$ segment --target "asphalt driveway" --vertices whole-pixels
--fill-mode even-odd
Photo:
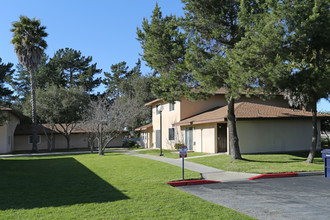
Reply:
[[[240,212],[259,219],[330,219],[330,178],[327,179],[322,176],[306,176],[302,177],[298,177],[278,178],[236,182],[229,182],[212,184],[177,187],[182,190],[214,203],[236,210]]]

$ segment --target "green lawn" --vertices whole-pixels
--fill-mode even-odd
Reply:
[[[0,160],[0,171],[1,175],[0,188],[0,219],[249,219],[245,215],[227,208],[206,201],[165,184],[168,181],[181,179],[181,168],[156,161],[115,153],[107,153],[104,157],[93,154],[44,157],[9,158]],[[186,178],[199,178],[199,173],[186,170]]]
[[[323,171],[324,167],[321,155],[318,154],[314,160],[314,164],[309,164],[304,162],[307,158],[308,153],[293,153],[291,154],[270,154],[248,155],[242,155],[243,160],[232,160],[230,155],[219,155],[207,157],[189,159],[189,161],[228,171],[242,172],[253,173],[258,173],[262,174],[267,173],[290,172],[317,171]]]
[[[170,150],[162,150],[164,157],[178,159],[176,158],[181,158],[179,157],[179,153],[178,151]],[[147,154],[157,156],[161,155],[160,154],[160,150],[158,149],[154,149],[150,150],[136,151],[134,152],[142,154]],[[207,153],[193,152],[188,152],[187,155],[187,157],[192,157],[196,156],[207,155]]]

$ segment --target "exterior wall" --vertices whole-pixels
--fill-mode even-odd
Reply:
[[[173,127],[172,124],[177,122],[180,121],[180,111],[181,103],[177,101],[176,103],[175,101],[175,106],[174,111],[169,111],[169,103],[163,104],[164,109],[162,112],[162,148],[165,149],[174,149],[175,142],[176,143],[181,141],[180,132],[180,127],[178,126]],[[153,127],[152,136],[152,148],[156,148],[156,130],[160,130],[160,114],[156,115],[156,106],[155,104],[152,108],[152,123]],[[175,130],[175,140],[169,140],[169,128],[174,128]]]
[[[182,99],[181,106],[180,118],[181,120],[200,113],[209,110],[213,108],[222,106],[227,105],[227,102],[224,95],[215,95],[217,96],[213,96],[206,100],[202,100],[190,101],[184,98]]]
[[[88,139],[86,134],[71,134],[70,136],[70,140],[71,148],[88,148]],[[55,140],[55,149],[66,149],[67,147],[67,143],[66,138],[62,135],[56,135]],[[46,145],[47,147],[47,143],[46,141]]]
[[[14,151],[31,151],[32,149],[32,144],[29,144],[29,136],[31,135],[15,135],[15,142]],[[45,136],[40,134],[41,138],[40,144],[37,144],[38,150],[47,150],[48,148],[47,140]],[[56,143],[56,138],[58,137],[55,137],[55,145]]]
[[[281,152],[290,151],[309,150],[311,141],[311,121],[299,119],[295,120],[285,119],[279,119],[275,120],[259,120],[237,121],[237,126],[240,144],[241,153]],[[228,105],[224,95],[215,95],[206,100],[190,101],[184,98],[180,101],[176,102],[174,111],[169,112],[169,103],[162,103],[164,109],[162,113],[162,149],[174,149],[174,143],[185,143],[185,127],[175,126],[175,140],[172,141],[168,140],[169,136],[168,129],[173,127],[172,124],[191,116],[198,114],[216,107]],[[212,124],[193,125],[193,150],[197,152],[217,153],[217,123]],[[145,139],[143,144],[149,148],[156,148],[156,131],[160,129],[160,114],[156,115],[156,105],[152,106],[152,121],[153,129],[151,133],[146,132],[142,132],[142,135]],[[243,96],[237,102],[246,102],[259,103],[281,107],[289,107],[288,101],[281,96],[277,96],[272,99],[264,101],[254,95],[248,98]],[[227,154],[230,154],[229,143],[229,133],[227,127]],[[318,146],[320,148],[320,140]],[[148,143],[148,137],[150,140]]]
[[[4,126],[0,126],[0,153],[8,153],[7,148],[8,143],[7,140],[8,136],[7,131],[7,125],[2,125]]]
[[[237,121],[237,128],[239,139],[240,149],[241,153],[252,153],[275,152],[283,152],[298,151],[309,150],[311,146],[312,134],[312,125],[311,120],[303,120],[257,120],[241,121]],[[320,140],[318,143],[318,150],[320,147]],[[318,123],[318,130],[320,127],[320,123]]]
[[[28,151],[32,150],[32,144],[28,144],[28,139],[30,135],[16,135],[14,139],[15,140],[14,151]],[[88,140],[86,135],[84,134],[71,134],[70,140],[71,146],[71,148],[88,148]],[[67,148],[67,144],[66,140],[64,136],[59,134],[55,134],[54,136],[55,142],[55,149],[65,149]],[[40,144],[36,145],[38,146],[38,150],[47,150],[48,148],[48,144],[47,139],[45,135],[39,135],[41,136],[41,140]]]
[[[16,127],[20,122],[19,118],[12,114],[7,112],[5,112],[8,116],[9,118],[8,123],[2,126],[0,126],[0,153],[9,153],[13,151],[14,143],[14,134]]]
[[[216,153],[217,140],[216,133],[216,124],[211,124],[193,125],[193,151],[197,152],[212,153]],[[183,137],[185,138],[185,127],[182,128]]]
[[[126,136],[123,134],[121,134],[109,143],[108,147],[121,147],[123,144],[123,138]]]
[[[236,101],[236,103],[243,102],[248,102],[252,103],[263,104],[280,107],[288,108],[290,107],[287,100],[285,100],[283,96],[277,96],[271,99],[263,100],[255,96],[247,97],[243,96],[243,97]]]

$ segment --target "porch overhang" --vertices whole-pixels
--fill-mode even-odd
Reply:
[[[196,125],[200,124],[217,123],[226,122],[226,119],[224,118],[219,118],[215,119],[206,120],[194,121],[183,121],[176,123],[173,124],[173,126],[183,126]]]
[[[151,123],[137,128],[136,127],[135,131],[145,131],[153,127]]]

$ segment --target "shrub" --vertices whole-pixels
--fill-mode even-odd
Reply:
[[[330,139],[329,138],[325,138],[321,140],[321,144],[322,148],[329,148],[330,146]]]
[[[175,149],[178,150],[179,150],[180,146],[181,146],[185,145],[181,143],[176,143],[174,146]]]
[[[123,147],[127,148],[131,148],[135,147],[136,143],[137,144],[134,140],[128,139],[126,139],[123,144]]]

